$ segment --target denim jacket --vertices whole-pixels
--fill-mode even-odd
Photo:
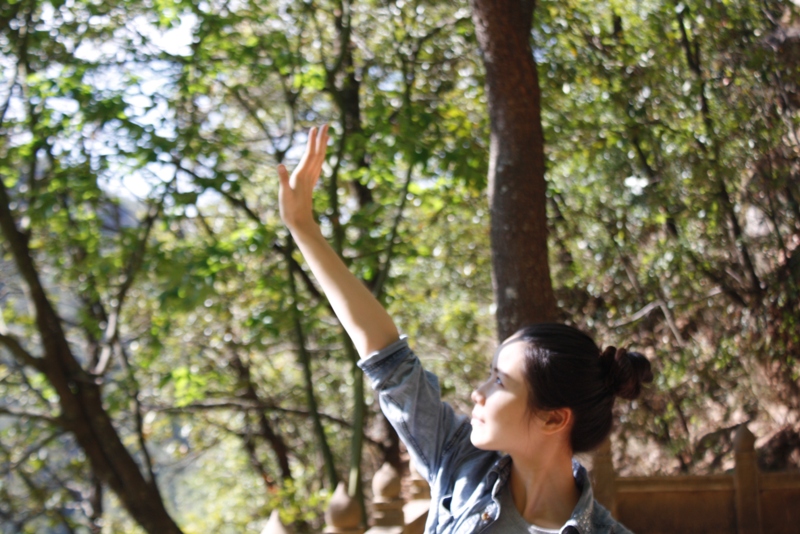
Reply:
[[[441,401],[437,376],[423,370],[420,361],[410,349],[404,337],[389,346],[361,360],[359,364],[378,392],[381,409],[407,447],[417,469],[431,486],[431,505],[426,524],[426,532],[432,534],[475,534],[486,531],[500,514],[500,494],[511,472],[511,457],[497,452],[477,449],[470,441],[471,425],[468,417],[456,414],[450,405]],[[632,534],[610,516],[609,512],[594,500],[587,470],[573,459],[573,472],[581,495],[571,517],[560,530],[560,534]]]

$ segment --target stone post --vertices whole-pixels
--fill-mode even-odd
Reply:
[[[414,500],[428,500],[431,498],[430,487],[428,483],[420,474],[416,469],[414,463],[410,461],[409,465],[410,483],[411,484],[410,491],[411,498]]]
[[[268,521],[266,525],[260,534],[293,534],[293,531],[282,524],[279,515],[278,510],[273,510]]]
[[[340,482],[332,496],[325,514],[325,518],[326,524],[322,534],[363,534],[364,530],[361,527],[361,509],[359,503],[354,499],[349,496],[346,486],[344,482]]]
[[[737,430],[734,441],[735,459],[734,484],[738,534],[761,534],[759,475],[755,452],[755,437],[743,423]]]
[[[400,495],[401,489],[401,483],[399,473],[390,463],[384,463],[380,469],[374,475],[372,484],[373,492],[373,519],[375,526],[404,526],[403,501]]]
[[[411,500],[404,505],[404,512],[406,524],[404,530],[404,534],[424,534],[424,529],[431,503],[431,493],[429,484],[420,474],[416,469],[414,463],[410,461],[409,465],[410,481],[410,494]]]
[[[615,518],[617,515],[615,480],[616,476],[614,470],[610,436],[607,437],[593,455],[593,467],[592,472],[594,497],[597,501],[608,509]]]

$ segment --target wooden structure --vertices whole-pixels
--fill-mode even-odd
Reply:
[[[632,531],[659,534],[675,533],[782,534],[795,534],[800,532],[800,472],[780,473],[760,473],[757,466],[754,446],[755,438],[744,424],[738,429],[735,441],[735,470],[730,473],[700,476],[640,477],[615,477],[609,445],[602,447],[595,454],[593,475],[596,498],[611,511],[614,516]]]

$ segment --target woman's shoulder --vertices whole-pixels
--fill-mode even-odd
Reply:
[[[444,458],[436,478],[439,487],[435,489],[442,495],[452,495],[455,501],[471,501],[482,496],[490,496],[496,487],[501,487],[507,479],[510,471],[510,458],[496,451],[487,451],[475,448],[471,443],[467,442],[456,453]]]

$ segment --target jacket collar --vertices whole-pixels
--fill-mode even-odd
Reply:
[[[577,460],[573,459],[572,464],[574,480],[582,492],[569,520],[568,520],[560,530],[560,534],[567,534],[576,530],[580,534],[592,534],[593,530],[591,520],[594,508],[594,500],[591,485],[587,471]],[[510,455],[502,455],[494,464],[487,475],[487,482],[492,486],[492,498],[496,501],[499,497],[499,493],[507,483],[511,472],[512,461]]]

